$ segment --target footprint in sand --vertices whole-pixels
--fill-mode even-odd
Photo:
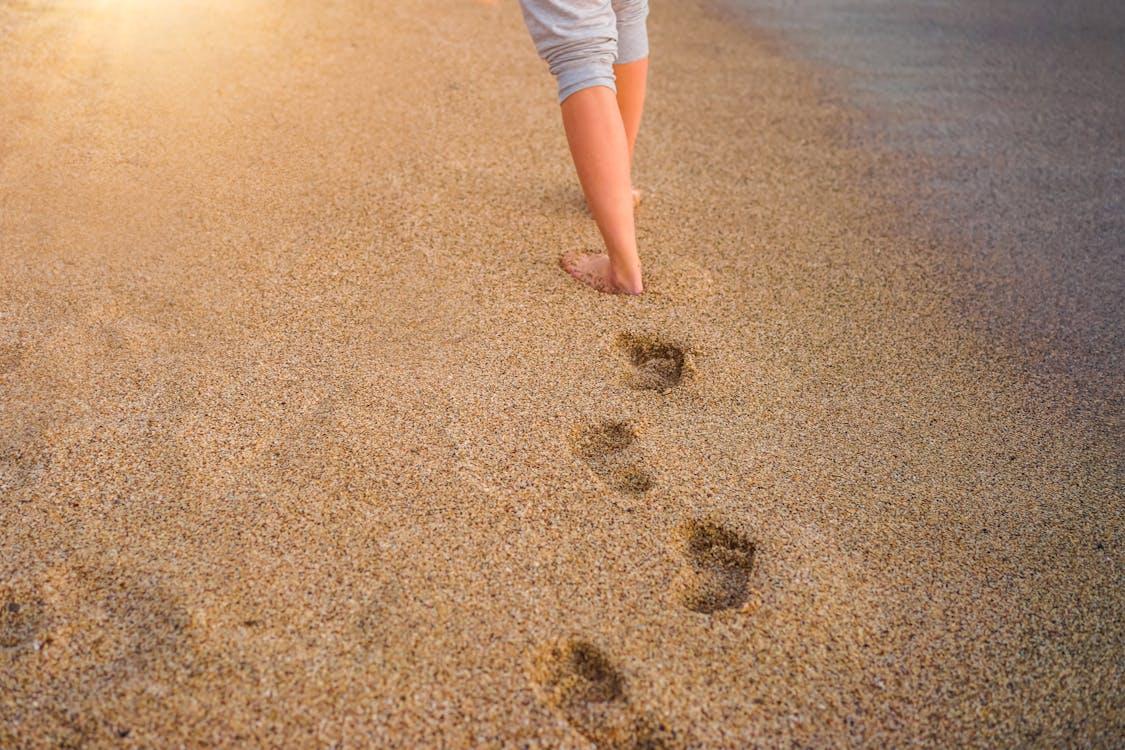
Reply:
[[[0,343],[0,375],[6,374],[14,371],[18,369],[24,358],[24,345],[18,342],[11,343]]]
[[[565,638],[543,644],[530,655],[528,672],[538,697],[564,719],[578,732],[598,747],[616,750],[657,750],[676,747],[675,735],[652,717],[638,714],[629,704],[624,678],[600,649],[585,640]]]
[[[749,580],[756,546],[740,534],[713,522],[692,520],[680,526],[678,533],[687,565],[674,582],[674,594],[681,604],[691,611],[707,614],[744,605],[750,597]]]
[[[634,446],[637,436],[634,427],[627,422],[610,420],[578,425],[572,436],[572,447],[575,453],[584,460],[594,473],[613,490],[630,494],[641,494],[652,488],[654,482],[651,474],[646,470],[637,456]]]
[[[686,375],[694,371],[694,361],[691,354],[684,347],[651,336],[623,333],[617,337],[616,346],[625,354],[631,365],[627,380],[630,387],[640,390],[653,390],[664,392],[679,385]]]
[[[25,586],[0,585],[0,648],[14,648],[35,641],[44,624],[45,605],[37,591]]]

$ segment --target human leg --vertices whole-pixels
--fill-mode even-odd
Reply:
[[[525,19],[539,53],[557,79],[564,126],[579,179],[606,246],[606,254],[568,254],[561,259],[562,266],[577,279],[605,292],[640,293],[643,289],[636,243],[629,166],[629,147],[617,100],[612,68],[617,56],[617,21],[610,0],[520,0]]]
[[[647,84],[649,49],[647,30],[648,0],[612,0],[618,38],[618,54],[614,67],[618,103],[627,136],[631,163],[643,113]]]

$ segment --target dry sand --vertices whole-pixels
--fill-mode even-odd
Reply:
[[[635,300],[600,296],[576,285],[554,265],[559,251],[598,246],[572,175],[549,78],[533,54],[514,3],[406,2],[20,2],[0,1],[0,491],[0,747],[592,747],[735,747],[792,745],[1115,745],[1124,733],[1120,412],[1086,423],[1027,386],[1006,352],[975,337],[940,269],[943,252],[875,155],[850,147],[851,112],[819,88],[814,74],[720,12],[695,2],[659,3],[652,19],[654,84],[637,177],[648,192],[639,227],[651,292]]]

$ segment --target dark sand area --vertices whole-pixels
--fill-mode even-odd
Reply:
[[[1115,0],[996,0],[992,2],[873,0],[731,0],[785,52],[810,58],[828,89],[858,105],[869,116],[853,134],[863,146],[894,155],[899,179],[915,197],[914,207],[924,211],[927,229],[944,239],[942,253],[961,276],[956,289],[983,336],[1010,348],[1044,399],[1068,401],[1080,420],[1108,424],[1125,406],[1125,130],[1125,11]]]
[[[1111,400],[1099,421],[1081,418],[1063,387],[1047,398],[1018,348],[1001,346],[964,298],[978,268],[948,261],[973,252],[926,219],[925,191],[910,192],[902,175],[929,166],[860,143],[868,115],[825,86],[819,71],[732,11],[700,2],[658,3],[651,22],[654,79],[636,179],[649,193],[638,220],[649,291],[639,299],[606,298],[577,285],[556,268],[557,253],[599,243],[573,178],[551,85],[512,2],[181,2],[0,2],[0,381],[0,747],[340,747],[717,748],[866,745],[1112,747],[1124,733],[1121,413]]]

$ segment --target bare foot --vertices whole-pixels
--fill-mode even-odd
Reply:
[[[638,277],[636,283],[623,282],[618,279],[609,261],[608,255],[604,253],[594,254],[572,252],[562,255],[559,261],[561,267],[575,279],[601,292],[615,294],[641,294],[643,287]]]

